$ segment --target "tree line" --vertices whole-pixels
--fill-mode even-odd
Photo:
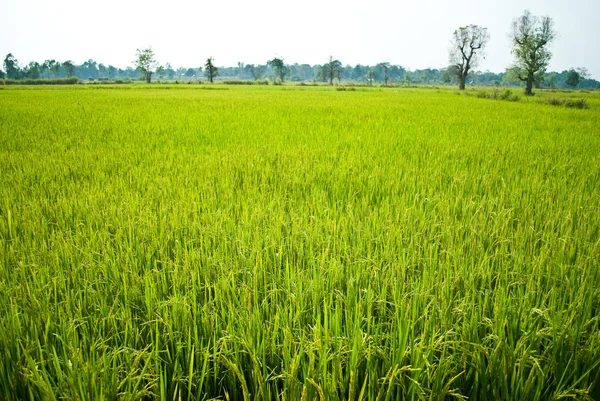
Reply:
[[[600,88],[600,83],[592,78],[585,68],[573,68],[560,72],[546,72],[551,56],[548,47],[556,36],[551,17],[535,17],[527,10],[511,24],[512,53],[515,57],[514,64],[501,73],[475,70],[485,51],[490,38],[486,28],[474,25],[459,28],[453,33],[449,55],[450,66],[437,69],[428,68],[412,71],[385,61],[374,65],[346,65],[331,56],[325,64],[286,64],[283,58],[278,56],[262,64],[246,64],[242,62],[230,67],[216,67],[214,58],[209,57],[203,66],[174,69],[169,62],[163,65],[157,63],[153,48],[137,50],[134,65],[124,69],[99,63],[91,59],[78,65],[69,60],[62,62],[51,59],[41,63],[33,61],[22,67],[12,53],[7,54],[3,63],[4,70],[0,70],[0,79],[46,79],[74,77],[84,80],[116,81],[143,80],[149,83],[152,79],[184,81],[207,79],[211,83],[215,78],[249,80],[270,80],[274,83],[281,83],[285,81],[337,83],[347,81],[363,83],[367,85],[380,84],[384,85],[413,84],[454,84],[463,89],[468,85],[507,86],[525,86],[525,93],[531,96],[534,87],[559,88]]]

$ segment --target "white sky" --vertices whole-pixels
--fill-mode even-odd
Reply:
[[[132,65],[136,49],[152,46],[160,63],[170,62],[173,67],[201,67],[208,56],[213,56],[218,66],[234,66],[239,62],[261,64],[277,55],[283,57],[287,63],[323,64],[331,54],[345,64],[375,64],[384,60],[412,69],[445,67],[448,63],[448,47],[453,31],[461,26],[472,24],[487,27],[491,37],[485,57],[477,69],[501,72],[513,62],[508,35],[512,21],[528,9],[535,15],[548,15],[552,17],[559,35],[550,48],[554,54],[548,70],[560,71],[573,67],[586,67],[593,77],[600,80],[600,0],[507,0],[500,2],[485,0],[346,0],[309,0],[290,2],[278,0],[229,0],[225,2],[201,0],[148,1],[132,0],[105,0],[92,2],[88,0],[0,0],[0,9],[3,17],[0,26],[0,61],[10,52],[24,65],[33,60],[40,62],[46,59],[71,60],[78,64],[90,58],[102,63],[122,68]]]

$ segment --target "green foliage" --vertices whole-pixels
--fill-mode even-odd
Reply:
[[[79,84],[81,81],[77,78],[72,77],[68,78],[42,79],[29,79],[31,78],[16,80],[7,79],[5,80],[0,80],[0,84],[5,85],[70,85]]]
[[[322,73],[325,78],[329,80],[329,84],[333,86],[333,80],[337,78],[339,83],[341,80],[341,74],[343,67],[342,63],[338,60],[334,60],[332,55],[330,57],[329,62],[323,65],[323,69]]]
[[[270,63],[274,70],[276,77],[279,78],[279,84],[283,83],[285,79],[285,76],[289,73],[289,69],[284,63],[284,59],[282,58],[276,57],[270,61]],[[278,82],[273,82],[276,83]]]
[[[496,100],[502,100],[514,102],[521,100],[519,96],[515,94],[509,89],[500,90],[495,88],[491,91],[480,90],[475,93],[475,97]]]
[[[0,398],[4,400],[450,400],[600,400],[600,283],[599,260],[600,138],[597,133],[599,110],[548,109],[535,102],[487,102],[442,89],[364,89],[359,92],[339,92],[322,87],[143,85],[8,89],[0,90]],[[586,93],[589,104],[600,104],[598,93]]]
[[[223,84],[232,85],[267,85],[269,84],[268,80],[223,80],[222,82]]]
[[[155,69],[157,68],[158,64],[155,58],[154,52],[151,48],[141,49],[136,49],[136,58],[134,61],[137,70],[142,74],[142,78],[148,83],[151,83],[151,78]]]
[[[513,22],[511,37],[513,42],[513,47],[512,51],[515,56],[515,64],[512,69],[520,80],[526,82],[526,86],[525,95],[533,95],[532,89],[534,85],[538,86],[543,80],[543,75],[552,55],[547,46],[553,41],[556,36],[553,26],[553,20],[549,17],[539,18],[533,15],[526,9],[524,14]]]
[[[206,60],[205,67],[205,74],[209,80],[209,82],[213,83],[214,78],[219,75],[218,74],[218,68],[214,65],[214,61],[212,57],[210,57]]]
[[[586,109],[590,108],[587,102],[587,100],[582,98],[581,99],[561,98],[551,97],[546,99],[542,100],[542,102],[553,106],[561,106],[569,108]]]
[[[573,69],[570,69],[568,73],[565,82],[568,85],[572,88],[574,88],[578,86],[581,78],[578,72]]]
[[[3,65],[6,72],[7,79],[20,79],[20,70],[18,60],[11,54],[13,53],[8,53],[3,61]]]

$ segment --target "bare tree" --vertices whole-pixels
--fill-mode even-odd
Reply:
[[[529,10],[525,10],[523,15],[517,19],[513,21],[511,35],[513,46],[512,52],[515,56],[515,61],[514,68],[520,80],[526,82],[525,94],[529,96],[533,94],[533,87],[534,83],[541,81],[544,73],[552,55],[547,46],[553,41],[556,36],[553,26],[553,20],[548,16],[540,18],[532,15]]]
[[[454,32],[449,53],[451,66],[457,67],[453,71],[458,77],[460,90],[464,90],[467,76],[472,67],[476,66],[479,59],[483,52],[486,45],[489,40],[489,35],[486,28],[471,24],[465,27],[461,27]]]

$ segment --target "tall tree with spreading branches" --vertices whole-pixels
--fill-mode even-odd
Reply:
[[[556,37],[553,24],[553,19],[547,16],[540,18],[531,14],[529,10],[525,10],[524,15],[513,21],[511,33],[511,37],[513,44],[512,52],[515,57],[514,69],[517,75],[520,80],[526,82],[525,94],[529,96],[533,95],[533,85],[541,81],[552,55],[547,47]]]
[[[476,66],[489,40],[489,35],[486,28],[471,24],[465,27],[461,27],[454,31],[451,43],[450,54],[450,62],[453,67],[452,71],[458,76],[459,86],[459,90],[464,90],[466,81],[468,74],[472,67]]]

